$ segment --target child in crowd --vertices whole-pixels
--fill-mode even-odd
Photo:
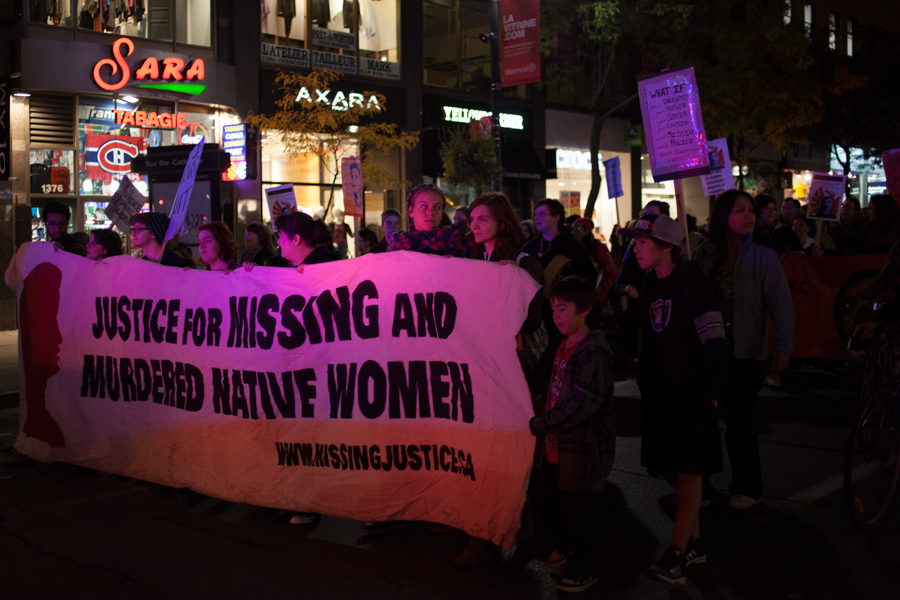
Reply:
[[[640,386],[643,412],[641,462],[648,470],[673,474],[677,507],[672,541],[657,563],[647,572],[647,576],[669,583],[686,583],[686,566],[706,561],[706,553],[700,539],[699,522],[703,474],[722,471],[722,454],[716,405],[724,387],[729,350],[719,294],[713,283],[695,264],[681,261],[681,247],[684,237],[683,227],[665,215],[646,214],[624,233],[636,236],[634,251],[639,267],[648,271],[639,298]]]
[[[530,425],[531,432],[539,436],[529,494],[537,512],[553,535],[556,547],[550,557],[551,567],[566,566],[565,576],[556,584],[559,591],[580,592],[597,583],[598,560],[595,549],[595,518],[598,496],[611,470],[615,453],[616,434],[613,419],[613,380],[610,369],[610,349],[601,330],[590,331],[584,322],[598,299],[592,282],[570,275],[555,285],[550,294],[553,321],[561,335],[552,338],[540,361],[540,373],[545,383],[546,395]]]

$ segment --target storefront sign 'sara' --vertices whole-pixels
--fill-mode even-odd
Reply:
[[[155,57],[147,57],[133,75],[136,80],[201,81],[205,80],[205,65],[203,59],[196,59],[187,65],[183,59],[176,57],[167,57],[160,60]],[[129,38],[120,38],[113,45],[112,50],[115,60],[107,58],[99,61],[93,66],[93,78],[96,84],[101,88],[108,91],[116,91],[128,84],[131,79],[131,70],[125,59],[134,52],[134,44]],[[111,75],[116,75],[121,69],[121,79],[115,83],[108,83],[101,76],[101,69],[108,65],[111,69]],[[123,57],[122,51],[122,45],[127,49]]]

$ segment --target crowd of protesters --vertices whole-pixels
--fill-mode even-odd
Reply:
[[[627,366],[638,366],[643,418],[641,462],[651,473],[668,477],[675,489],[676,514],[671,543],[647,575],[673,584],[686,581],[689,566],[707,560],[700,532],[700,507],[709,501],[709,476],[724,468],[718,418],[727,421],[725,443],[732,473],[729,507],[743,511],[761,502],[764,486],[755,419],[755,400],[767,375],[775,377],[786,368],[794,343],[794,307],[778,254],[797,251],[812,255],[888,252],[900,236],[900,210],[891,195],[872,196],[865,213],[854,197],[844,202],[838,222],[809,219],[797,199],[785,199],[779,212],[775,198],[730,189],[716,199],[705,231],[688,215],[688,232],[670,216],[668,203],[651,200],[629,226],[612,230],[609,247],[595,236],[593,221],[576,215],[567,219],[562,203],[548,198],[534,204],[532,219],[521,220],[502,193],[484,194],[449,218],[447,197],[439,187],[429,184],[416,187],[407,196],[408,229],[401,230],[402,213],[390,208],[381,215],[382,240],[369,228],[358,232],[360,254],[407,251],[500,263],[501,268],[522,268],[541,286],[514,341],[535,410],[529,426],[537,441],[526,506],[517,540],[527,539],[535,513],[551,533],[555,544],[548,563],[565,570],[557,589],[576,593],[598,583],[594,534],[598,495],[610,473],[615,452],[612,366],[614,357],[601,326],[604,315],[619,313],[619,347]],[[274,222],[277,239],[262,222],[247,225],[242,255],[227,224],[215,221],[198,227],[199,262],[177,254],[177,244],[164,243],[169,219],[161,213],[140,213],[130,220],[132,244],[146,259],[168,266],[226,271],[264,266],[296,268],[346,258],[354,234],[338,209],[331,224],[302,212],[279,215]],[[50,237],[61,249],[98,260],[122,254],[121,238],[110,230],[92,230],[86,247],[66,232],[71,214],[63,204],[50,202],[42,214]],[[475,568],[496,558],[498,547],[474,537],[455,564]],[[377,535],[407,526],[406,521],[364,523],[362,532]],[[318,514],[295,513],[292,524],[313,523]],[[769,320],[774,322],[773,356],[769,357]]]

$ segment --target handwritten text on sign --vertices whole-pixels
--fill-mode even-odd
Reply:
[[[15,449],[41,461],[61,461],[195,491],[235,502],[367,520],[414,519],[444,523],[500,544],[511,545],[520,515],[536,440],[527,427],[533,410],[514,340],[538,286],[522,269],[477,261],[445,259],[409,252],[367,255],[351,261],[307,266],[304,272],[263,267],[226,273],[177,270],[123,256],[97,262],[54,250],[52,244],[30,243],[16,254],[21,328],[23,419]]]
[[[201,137],[199,141],[189,155],[176,195],[169,217],[170,221],[163,244],[178,234],[186,233],[185,220],[189,206],[196,176],[201,160],[202,151],[205,144],[205,137]]]
[[[639,81],[639,94],[653,177],[656,182],[709,173],[709,158],[707,152],[706,136],[700,109],[699,95],[692,66],[683,69],[668,71]]]
[[[119,187],[105,209],[105,214],[109,217],[113,224],[123,231],[130,231],[129,221],[131,217],[139,213],[141,209],[147,201],[130,180],[129,176],[125,174],[120,181]]]

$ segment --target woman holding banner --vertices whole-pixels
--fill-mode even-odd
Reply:
[[[778,256],[773,250],[757,243],[753,238],[756,221],[752,199],[745,191],[729,190],[718,197],[709,220],[709,240],[700,246],[694,258],[702,270],[720,286],[723,298],[723,313],[732,324],[729,334],[733,355],[729,362],[728,383],[719,405],[727,424],[725,440],[733,475],[729,506],[738,509],[748,509],[761,502],[763,487],[754,405],[756,397],[763,384],[768,356],[768,319],[771,314],[775,324],[774,354],[770,371],[775,376],[787,367],[795,339],[793,335],[795,313],[787,281]]]
[[[118,256],[123,254],[122,241],[118,233],[110,229],[102,229],[98,228],[91,231],[89,241],[86,245],[86,257],[93,260],[99,260],[114,256]]]
[[[314,219],[305,213],[296,212],[279,215],[274,222],[279,233],[278,239],[281,250],[281,256],[277,257],[271,262],[270,266],[283,267],[298,267],[309,264],[315,264],[337,260],[337,255],[325,247],[331,243],[331,235],[323,221]]]
[[[232,271],[237,263],[237,252],[238,248],[231,231],[225,223],[218,221],[202,224],[198,228],[199,253],[202,261],[207,265],[211,271]]]
[[[244,236],[245,251],[242,255],[239,262],[242,264],[250,262],[258,266],[264,266],[266,262],[274,259],[275,255],[275,250],[272,235],[265,223],[255,222],[247,225]]]
[[[504,194],[493,192],[477,197],[469,208],[469,222],[472,257],[504,265],[517,264],[528,272],[537,283],[542,284],[544,280],[543,267],[536,257],[518,252],[522,242],[522,227],[509,200]],[[534,376],[538,371],[538,360],[548,344],[548,337],[543,325],[542,296],[539,290],[529,306],[528,314],[516,339],[518,354],[533,400],[541,395],[540,384]],[[473,568],[487,564],[499,555],[499,547],[487,540],[472,537],[467,547],[454,561],[458,567]],[[523,530],[530,530],[533,510],[527,505],[523,517]]]
[[[466,223],[451,225],[445,214],[446,204],[446,197],[440,188],[432,184],[423,184],[412,189],[407,196],[407,209],[410,222],[408,231],[396,233],[387,251],[406,250],[448,256],[469,257],[468,245],[465,236]]]
[[[888,253],[894,242],[900,239],[900,210],[896,201],[892,196],[884,194],[882,195],[875,195],[870,198],[867,212],[869,221],[865,229],[865,240],[863,253],[870,254]]]

